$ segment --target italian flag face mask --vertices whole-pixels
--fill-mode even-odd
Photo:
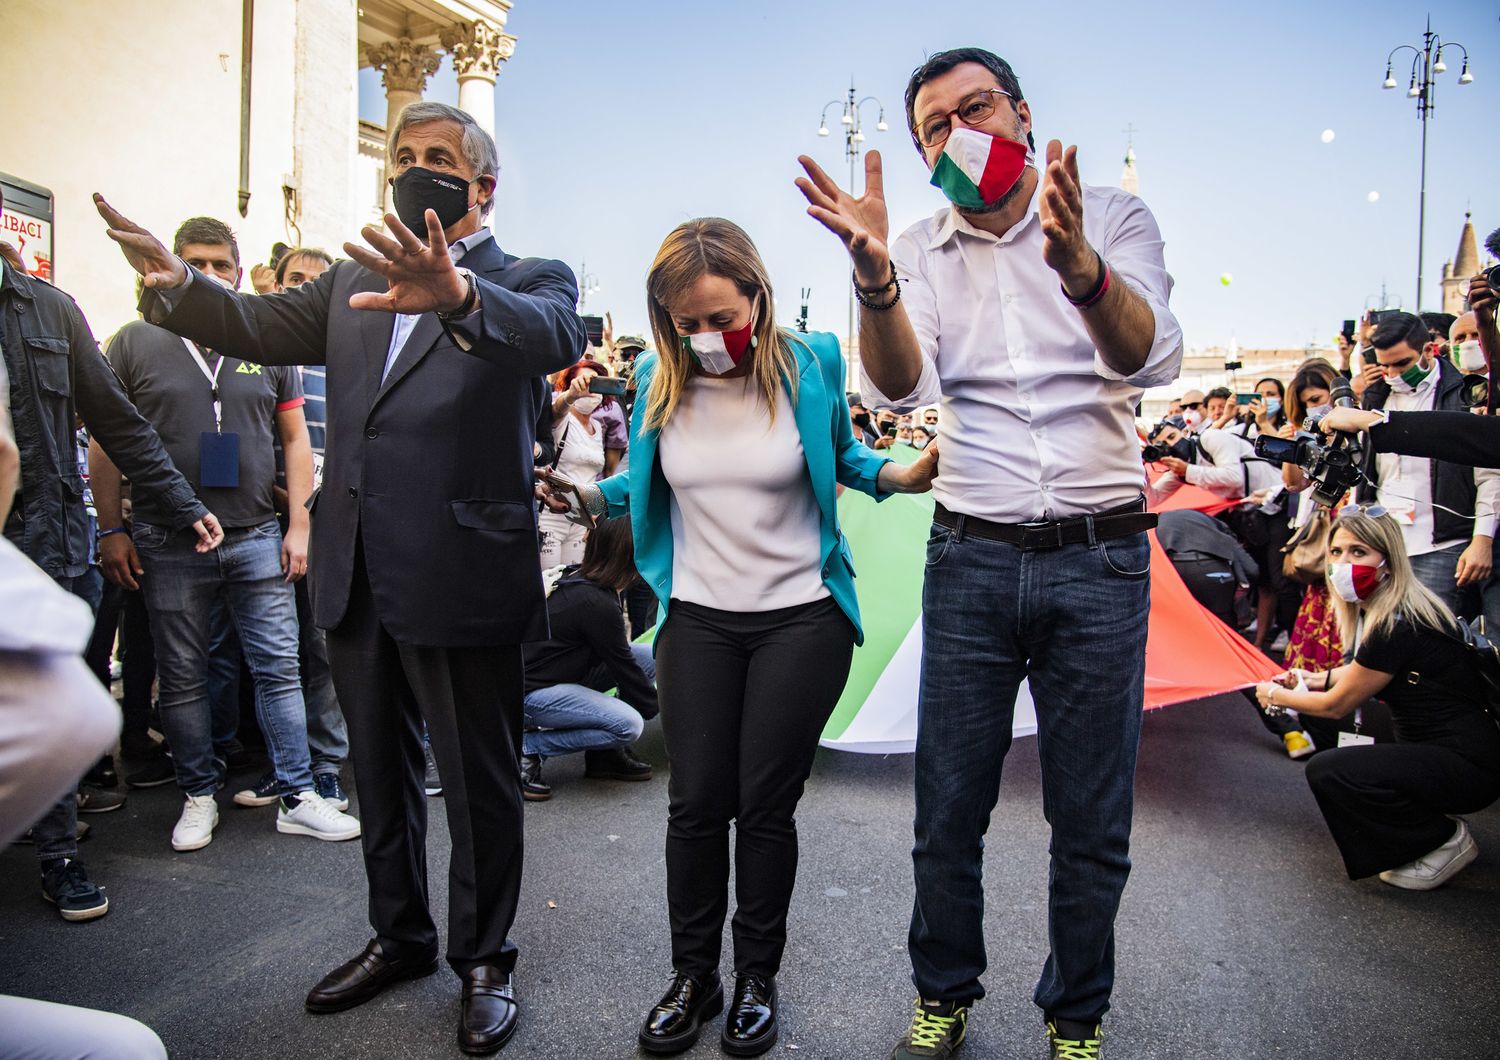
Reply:
[[[1016,185],[1027,166],[1035,166],[1034,154],[1026,144],[962,126],[954,127],[933,169],[930,183],[941,190],[954,205],[962,209],[980,209],[995,204]]]
[[[1383,559],[1379,565],[1344,563],[1330,564],[1327,569],[1328,580],[1331,588],[1339,598],[1349,603],[1357,603],[1368,599],[1384,578],[1382,568],[1386,565]]]
[[[734,331],[722,332],[699,332],[681,337],[682,346],[702,371],[715,375],[724,375],[734,370],[758,343],[753,333],[756,317],[752,314],[750,321],[743,327]]]

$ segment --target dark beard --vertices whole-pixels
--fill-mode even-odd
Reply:
[[[979,208],[957,208],[960,214],[967,218],[993,214],[1003,211],[1019,196],[1024,182],[1024,170],[1021,179],[1017,180],[1016,184],[993,203]]]

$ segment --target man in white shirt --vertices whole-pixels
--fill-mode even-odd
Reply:
[[[1478,592],[1491,575],[1497,504],[1500,499],[1500,472],[1392,453],[1376,454],[1372,449],[1366,454],[1364,471],[1368,481],[1359,488],[1359,500],[1378,503],[1400,524],[1414,575],[1456,613],[1478,613]],[[1439,356],[1426,324],[1414,314],[1396,313],[1377,324],[1369,340],[1384,378],[1368,387],[1363,398],[1364,408],[1397,411],[1462,410],[1463,376],[1447,358]]]
[[[924,657],[919,709],[914,863],[917,893],[908,946],[920,999],[894,1057],[947,1056],[963,1042],[969,1005],[984,994],[982,841],[997,795],[1019,683],[1028,677],[1038,716],[1045,810],[1053,828],[1049,957],[1035,993],[1056,1056],[1099,1056],[1100,1023],[1113,985],[1113,921],[1128,872],[1134,770],[1142,709],[1150,559],[1139,450],[1132,414],[1142,389],[1175,380],[1182,356],[1181,330],[1167,307],[1169,287],[1158,226],[1141,200],[1118,189],[1080,185],[1074,148],[1049,142],[1044,166],[1031,157],[1031,111],[1008,64],[986,50],[967,48],[937,54],[913,74],[906,93],[908,123],[923,159],[953,206],[914,226],[890,245],[878,153],[866,154],[866,193],[856,200],[805,157],[807,212],[840,237],[850,252],[861,310],[862,391],[878,405],[909,407],[941,402],[941,468],[924,591]]]
[[[1159,462],[1167,469],[1151,486],[1153,501],[1158,503],[1175,493],[1184,483],[1197,486],[1226,499],[1239,501],[1257,492],[1276,490],[1282,485],[1281,475],[1274,465],[1255,457],[1253,445],[1233,431],[1216,428],[1205,428],[1196,435],[1189,433],[1181,417],[1168,417],[1155,430],[1151,439],[1170,453]]]

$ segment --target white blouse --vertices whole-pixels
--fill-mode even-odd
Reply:
[[[660,466],[671,491],[670,511],[673,541],[673,598],[728,611],[761,612],[810,603],[830,595],[821,577],[820,514],[790,402],[779,386],[774,424],[753,377],[726,379],[694,375],[658,439]]]

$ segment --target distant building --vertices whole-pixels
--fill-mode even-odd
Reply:
[[[1453,260],[1444,264],[1441,279],[1442,301],[1441,308],[1443,312],[1458,315],[1464,313],[1469,280],[1483,268],[1479,257],[1477,241],[1470,214],[1467,210],[1457,251]]]
[[[133,278],[95,210],[89,194],[97,189],[127,216],[166,240],[184,218],[203,214],[225,220],[236,231],[245,266],[266,260],[273,242],[319,246],[334,253],[366,223],[378,220],[385,191],[385,130],[404,105],[421,98],[442,57],[450,57],[458,82],[458,105],[492,130],[497,78],[516,41],[504,29],[513,0],[196,0],[28,2],[0,0],[0,37],[17,60],[0,63],[0,99],[7,100],[5,149],[0,170],[53,193],[50,225],[24,215],[25,203],[8,200],[0,217],[0,238],[32,237],[22,255],[76,298],[101,337],[136,316]],[[386,126],[358,121],[357,75],[361,66],[381,71],[387,102]],[[143,86],[173,85],[164,96]],[[43,255],[31,246],[46,238]]]
[[[1120,182],[1121,189],[1133,195],[1139,195],[1139,189],[1138,174],[1136,166],[1136,156],[1132,145],[1128,145],[1124,160],[1124,166]]]

